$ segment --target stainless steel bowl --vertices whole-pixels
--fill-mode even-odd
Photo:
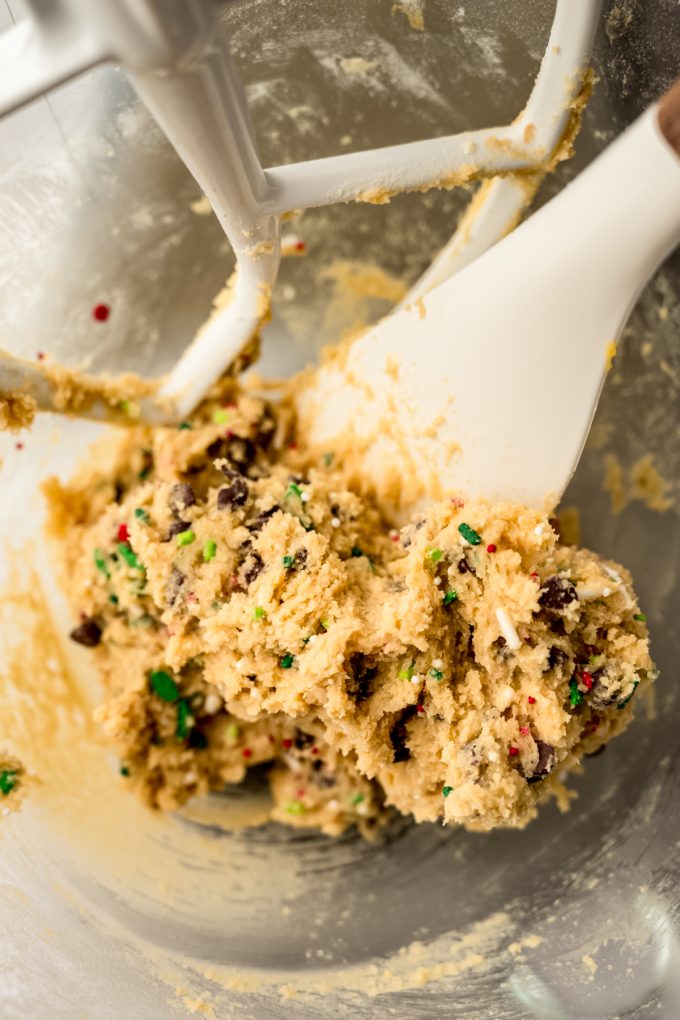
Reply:
[[[337,841],[276,827],[232,834],[207,816],[150,821],[124,794],[92,820],[103,845],[117,846],[123,823],[130,861],[95,854],[93,834],[65,826],[53,834],[48,816],[30,805],[6,820],[0,865],[5,967],[0,997],[2,1017],[162,1017],[210,1006],[218,1017],[262,1018],[347,1016],[540,1018],[677,1017],[680,1013],[678,700],[680,531],[675,500],[680,474],[678,303],[680,261],[676,255],[648,287],[634,312],[602,398],[592,437],[564,503],[580,509],[584,543],[629,565],[652,628],[654,656],[661,670],[653,719],[640,704],[636,724],[570,782],[579,795],[568,815],[550,806],[526,831],[483,835],[396,823],[383,843],[367,845],[350,833]],[[198,190],[117,71],[106,68],[83,78],[0,125],[0,333],[3,345],[30,357],[40,350],[73,364],[86,358],[94,369],[156,372],[167,368],[204,317],[230,270],[230,256],[216,221],[191,210]],[[265,165],[502,122],[521,109],[544,47],[554,5],[547,0],[424,1],[425,32],[417,32],[388,0],[233,0],[222,28],[241,65]],[[446,192],[401,198],[384,207],[360,206],[310,212],[291,227],[307,241],[309,256],[285,262],[275,297],[275,320],[265,336],[264,369],[271,373],[296,370],[353,320],[336,273],[339,259],[375,264],[396,279],[413,280],[450,233],[467,195]],[[586,113],[575,158],[546,183],[545,199],[580,169],[668,84],[678,71],[680,8],[673,0],[618,0],[605,6],[594,62],[601,79]],[[54,422],[43,421],[20,454],[9,439],[0,488],[5,526],[17,540],[34,532],[40,517],[39,478],[56,467],[66,471],[92,430],[69,423],[54,443]],[[667,486],[668,509],[655,511],[648,476],[634,466],[647,454]],[[615,515],[603,480],[619,471],[623,508]],[[363,315],[376,317],[387,305],[380,295],[363,297]],[[94,322],[90,309],[103,300],[113,310],[106,324]],[[22,12],[12,3],[0,10],[0,29]],[[420,968],[439,967],[429,981]]]

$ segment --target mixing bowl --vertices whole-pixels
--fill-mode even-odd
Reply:
[[[563,505],[578,509],[583,543],[629,566],[651,626],[654,657],[660,669],[655,705],[640,703],[633,726],[569,782],[577,797],[566,815],[550,805],[525,831],[480,835],[395,820],[383,840],[370,845],[351,832],[338,839],[276,827],[233,829],[248,793],[231,791],[169,817],[152,816],[132,799],[88,717],[98,691],[85,654],[63,648],[67,613],[42,540],[40,480],[56,471],[66,478],[98,429],[43,416],[27,437],[2,437],[3,604],[1,745],[20,750],[30,772],[22,810],[0,817],[0,901],[4,935],[0,1014],[4,1018],[235,1016],[242,1018],[352,1016],[522,1018],[676,1017],[680,1011],[680,777],[677,764],[680,535],[675,499],[680,472],[680,360],[675,339],[679,318],[680,260],[676,255],[650,284],[634,312],[612,368],[587,449]],[[102,68],[0,124],[0,333],[3,345],[29,358],[41,354],[100,370],[164,371],[199,325],[230,271],[230,257],[218,225],[205,211],[196,187],[117,71]],[[265,165],[503,122],[521,109],[544,48],[554,6],[549,0],[397,3],[380,0],[233,0],[221,26],[241,65]],[[364,205],[311,212],[289,226],[306,241],[308,255],[284,263],[260,367],[265,374],[291,373],[316,355],[322,344],[386,311],[445,241],[468,197],[463,192],[431,192],[376,207]],[[540,201],[564,185],[677,75],[680,8],[673,0],[606,2],[593,60],[600,79],[585,116],[575,158],[546,182]],[[23,13],[13,0],[0,9],[0,30]],[[106,323],[91,317],[97,302],[111,307]],[[417,9],[423,13],[424,32],[408,21]]]

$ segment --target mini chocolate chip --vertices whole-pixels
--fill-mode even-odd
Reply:
[[[256,517],[246,522],[246,526],[250,532],[259,532],[264,526],[269,519],[271,517],[280,510],[280,506],[273,506],[268,509],[261,511]]]
[[[229,439],[229,455],[232,461],[240,468],[244,470],[252,464],[255,459],[256,453],[256,449],[255,445],[250,439],[236,436]]]
[[[537,764],[532,774],[527,777],[527,783],[533,783],[541,780],[553,769],[555,754],[554,747],[548,743],[538,739],[536,743],[539,756]]]
[[[173,566],[170,574],[165,586],[165,596],[166,600],[170,606],[174,606],[180,593],[180,590],[186,580],[186,576],[177,568]]]
[[[239,475],[230,485],[219,490],[217,497],[217,505],[218,509],[235,509],[243,505],[247,500],[249,493],[249,488],[248,483]]]
[[[179,534],[190,529],[191,527],[190,523],[182,520],[177,520],[172,522],[168,530],[166,541],[170,541],[174,537]]]
[[[359,705],[370,696],[372,683],[378,672],[377,667],[361,653],[355,653],[350,656],[347,680],[347,690],[349,695]]]
[[[539,602],[544,608],[558,611],[565,608],[577,599],[577,594],[575,588],[567,578],[558,576],[554,576],[549,578],[542,587],[539,597]]]
[[[81,622],[82,623],[70,632],[70,638],[75,642],[89,648],[95,647],[101,642],[102,630],[98,623],[92,618],[87,618]]]
[[[470,566],[465,558],[463,558],[458,561],[457,567],[460,574],[464,574],[471,571]]]
[[[603,708],[611,706],[620,699],[621,685],[612,680],[609,672],[606,666],[601,667],[592,674],[593,681],[593,685],[590,691],[588,701],[592,708]]]
[[[168,496],[168,503],[171,510],[176,513],[196,504],[196,496],[193,488],[189,483],[181,482],[173,485]]]
[[[294,741],[295,746],[298,750],[302,750],[314,744],[315,740],[314,736],[297,729]]]
[[[405,536],[402,540],[402,547],[404,548],[408,548],[410,547],[412,543],[411,539],[407,536]]]
[[[301,548],[296,551],[294,559],[295,559],[296,566],[303,568],[306,563],[308,554],[306,548]]]
[[[398,763],[411,759],[411,751],[406,742],[408,737],[408,733],[406,725],[411,718],[418,712],[415,706],[410,706],[404,709],[399,717],[390,730],[389,736],[394,752],[393,762]]]
[[[564,622],[560,617],[555,617],[548,621],[548,626],[551,632],[558,636],[565,636],[566,632]]]
[[[324,763],[322,759],[316,758],[312,763],[312,769],[316,772],[320,771],[324,767]]]
[[[557,646],[551,646],[548,657],[548,668],[552,669],[562,665],[569,660],[569,655]]]
[[[262,571],[264,567],[264,563],[258,552],[252,552],[246,561],[246,569],[244,575],[244,579],[247,584],[251,584],[259,575]]]
[[[318,776],[315,781],[317,786],[320,788],[333,788],[336,784],[336,778],[332,775],[327,774],[323,774]]]
[[[269,446],[276,431],[276,425],[269,412],[266,412],[262,419],[257,425],[256,440],[259,446],[265,449]]]
[[[121,482],[117,480],[114,485],[114,500],[116,503],[120,503],[125,492],[125,488]]]

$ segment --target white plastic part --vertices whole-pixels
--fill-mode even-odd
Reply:
[[[511,125],[263,170],[257,157],[242,90],[229,55],[214,44],[213,35],[219,4],[200,0],[61,0],[27,0],[33,16],[0,38],[0,116],[99,62],[114,59],[126,68],[134,85],[205,192],[234,249],[238,273],[231,304],[211,320],[160,387],[164,418],[177,419],[187,415],[262,324],[280,258],[279,217],[289,210],[396,193],[480,177],[539,167],[554,149],[568,121],[570,104],[580,86],[600,8],[600,0],[558,0],[550,41],[526,109]],[[526,193],[510,182],[497,182],[489,191],[489,210],[466,235],[458,234],[429,277],[427,285],[453,271],[498,238],[526,204]],[[8,388],[10,356],[0,354],[0,388]],[[30,374],[25,374],[27,390],[43,405],[45,387],[30,388]]]
[[[661,135],[656,106],[648,111],[553,201],[464,270],[356,339],[343,361],[321,368],[311,388],[299,394],[299,408],[313,439],[329,448],[354,432],[366,474],[387,488],[399,476],[411,492],[432,492],[435,478],[443,490],[489,499],[511,500],[539,507],[556,502],[573,473],[586,438],[616,340],[643,285],[680,239],[680,160]]]

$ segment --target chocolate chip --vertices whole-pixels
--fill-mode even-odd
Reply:
[[[567,578],[557,576],[553,576],[548,579],[542,587],[539,597],[539,602],[544,608],[552,610],[560,610],[565,608],[577,599],[577,594],[575,588]]]
[[[264,415],[257,425],[256,440],[259,446],[265,449],[269,446],[276,431],[276,425],[269,411],[265,411]]]
[[[244,579],[247,584],[251,584],[259,575],[262,571],[264,567],[264,563],[258,552],[252,552],[246,561],[246,569],[244,573]]]
[[[256,449],[255,445],[250,439],[236,436],[230,438],[229,443],[229,458],[238,466],[242,473],[252,464],[256,456]]]
[[[294,559],[295,559],[295,565],[299,568],[304,568],[307,561],[307,551],[304,547],[296,551]]]
[[[271,517],[280,510],[280,506],[273,506],[268,509],[261,511],[256,517],[246,522],[246,526],[250,532],[259,532],[264,526],[269,519]]]
[[[333,788],[336,784],[336,780],[334,776],[329,774],[322,774],[315,778],[316,785],[320,788]]]
[[[249,487],[247,482],[239,476],[233,480],[230,485],[219,490],[217,497],[217,505],[218,509],[235,509],[243,505],[247,500],[249,493]]]
[[[407,536],[405,536],[402,540],[402,547],[406,549],[410,547],[412,543],[411,539]]]
[[[166,541],[170,541],[174,537],[179,534],[190,529],[190,523],[182,520],[176,520],[171,523],[167,533]]]
[[[458,561],[457,567],[460,574],[464,574],[468,572],[472,572],[470,566],[465,558],[463,558]]]
[[[186,576],[180,570],[173,566],[170,574],[165,586],[165,597],[167,602],[170,606],[174,606],[180,593],[180,590],[186,580]]]
[[[101,626],[92,618],[86,618],[82,623],[70,632],[70,638],[75,642],[89,648],[96,647],[100,642],[102,634]]]
[[[539,739],[536,743],[539,757],[538,762],[531,775],[527,777],[527,783],[534,783],[543,779],[552,769],[554,765],[555,753],[553,746]]]
[[[125,492],[125,488],[122,483],[117,479],[114,485],[114,494],[113,498],[116,503],[120,503],[123,497]]]
[[[196,496],[193,488],[189,483],[181,482],[173,485],[168,496],[168,503],[171,510],[176,513],[196,504]]]
[[[548,627],[552,633],[558,636],[566,636],[566,631],[564,622],[560,617],[555,617],[548,621]]]
[[[407,723],[417,712],[416,706],[410,706],[403,710],[402,714],[393,725],[390,731],[389,736],[394,752],[393,762],[397,763],[403,762],[411,759],[411,751],[407,744],[408,733],[407,728]]]
[[[320,759],[315,759],[312,763],[312,767],[313,771],[317,772],[324,768],[324,762]]]

